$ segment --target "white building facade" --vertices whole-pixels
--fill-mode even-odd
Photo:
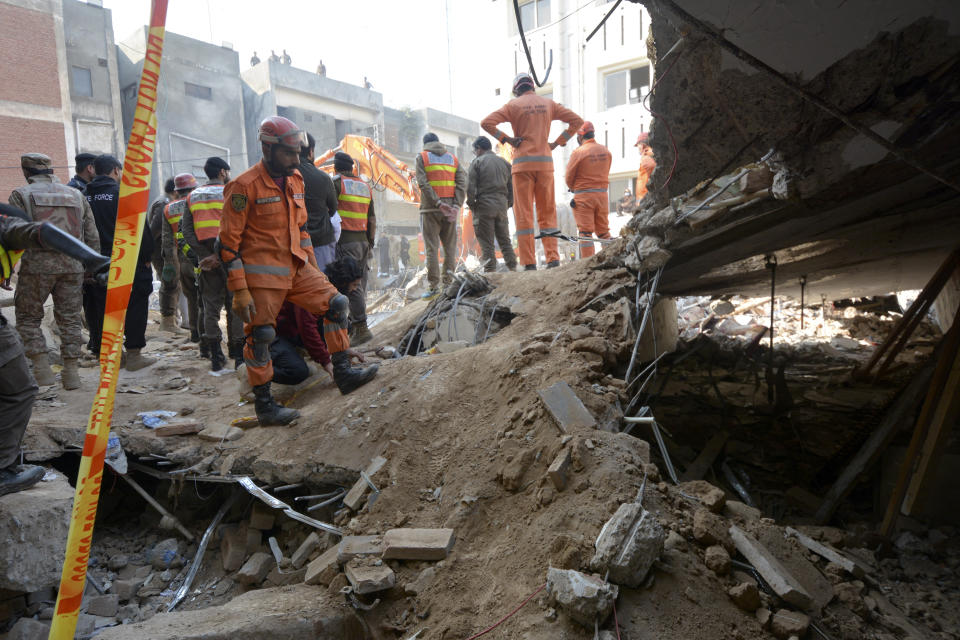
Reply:
[[[651,114],[644,106],[643,99],[649,91],[653,75],[652,63],[648,60],[646,42],[649,31],[649,17],[643,6],[633,2],[622,2],[587,43],[587,38],[614,4],[614,0],[520,0],[521,19],[537,76],[542,81],[552,53],[552,68],[545,84],[537,92],[569,107],[595,125],[597,141],[608,147],[613,156],[610,191],[611,211],[627,187],[634,194],[639,157],[635,144],[638,134],[650,128]],[[518,30],[512,0],[493,0],[502,14],[507,46],[500,48],[504,53],[497,62],[500,73],[494,90],[505,103],[511,98],[511,81],[517,73],[529,70]],[[564,178],[566,163],[577,142],[573,140],[565,147],[554,150],[557,202],[569,201]],[[555,123],[551,135],[556,137],[562,129],[561,123]]]

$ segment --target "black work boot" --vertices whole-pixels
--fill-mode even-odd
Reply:
[[[525,271],[536,271],[538,267],[534,264],[532,265],[525,265],[524,268]]]
[[[190,334],[190,341],[194,343],[201,343],[201,335],[197,329],[191,329]]]
[[[374,378],[379,368],[378,363],[365,368],[353,367],[350,362],[350,357],[347,352],[342,351],[331,355],[331,359],[334,367],[334,379],[341,393],[345,395],[365,384]]]
[[[208,359],[210,358],[210,347],[208,341],[205,339],[201,339],[199,345],[199,354],[201,358]]]
[[[299,411],[292,409],[286,408],[275,402],[270,390],[271,382],[260,385],[254,386],[253,390],[255,397],[255,409],[256,415],[261,426],[282,426],[287,425],[300,416]]]
[[[5,469],[0,470],[0,496],[24,490],[38,483],[45,476],[45,468],[34,465],[13,465]]]
[[[559,260],[555,260],[553,261],[549,261],[546,266],[546,268],[550,269],[551,268],[556,268],[560,266],[560,262]]]
[[[209,340],[208,347],[210,353],[211,367],[211,371],[219,371],[225,367],[227,360],[222,351],[219,340]]]
[[[352,323],[352,330],[349,335],[351,345],[359,345],[368,342],[373,338],[373,334],[367,326],[366,321]]]
[[[228,356],[234,360],[236,370],[244,362],[243,355],[244,344],[245,340],[243,338],[228,344]]]

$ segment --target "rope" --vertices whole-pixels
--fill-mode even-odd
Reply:
[[[515,614],[536,595],[546,588],[546,582],[535,591],[522,602],[516,608],[490,627],[467,638],[466,640],[474,640],[488,633],[496,628]]]

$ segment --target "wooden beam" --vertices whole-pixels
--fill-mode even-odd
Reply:
[[[877,427],[850,462],[844,469],[824,497],[817,510],[814,519],[817,524],[823,525],[828,523],[839,505],[851,491],[859,478],[875,464],[900,429],[907,424],[929,383],[934,367],[930,365],[921,370],[911,381],[891,406]]]
[[[700,480],[704,477],[724,447],[730,435],[725,431],[721,431],[714,435],[707,443],[698,456],[682,475],[680,479],[684,482],[694,480]]]
[[[929,389],[923,407],[915,425],[913,434],[899,471],[897,481],[887,507],[880,531],[882,536],[889,537],[893,530],[910,480],[912,476],[917,456],[927,436],[929,426],[957,356],[960,345],[960,307],[958,309],[950,329],[941,342],[940,351]]]

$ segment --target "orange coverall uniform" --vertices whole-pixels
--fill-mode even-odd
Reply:
[[[581,236],[590,237],[595,231],[599,239],[610,239],[608,219],[609,211],[608,192],[609,172],[612,161],[612,155],[607,148],[592,138],[585,140],[571,155],[565,174],[566,185],[574,194],[574,206],[573,211],[577,226]],[[581,240],[579,244],[581,258],[593,256],[595,251],[593,240]]]
[[[525,266],[536,265],[533,216],[536,202],[537,222],[541,233],[558,233],[556,206],[554,191],[554,168],[548,138],[552,121],[561,120],[569,126],[556,140],[556,144],[562,146],[572,138],[584,121],[576,113],[549,99],[528,91],[505,105],[482,120],[481,127],[502,144],[509,137],[496,126],[501,123],[510,122],[514,137],[522,137],[522,142],[514,151],[512,165],[514,196],[513,206],[518,238],[520,263]],[[556,238],[541,238],[547,262],[559,261],[558,243]]]
[[[636,202],[639,206],[640,201],[646,196],[648,192],[647,185],[653,172],[656,167],[656,162],[653,156],[653,149],[649,146],[642,143],[640,151],[641,153],[641,158],[636,187]]]
[[[268,346],[275,335],[276,318],[284,301],[288,300],[316,315],[325,315],[337,290],[317,267],[309,235],[306,230],[307,214],[304,201],[304,182],[299,172],[285,178],[284,190],[278,186],[261,161],[227,184],[224,190],[224,204],[219,235],[221,259],[227,268],[229,291],[248,289],[255,306],[252,322],[244,324],[245,343],[243,352],[250,384],[256,386],[273,380],[273,368]],[[346,321],[336,324],[324,318],[323,335],[331,354],[346,350],[349,346]]]

